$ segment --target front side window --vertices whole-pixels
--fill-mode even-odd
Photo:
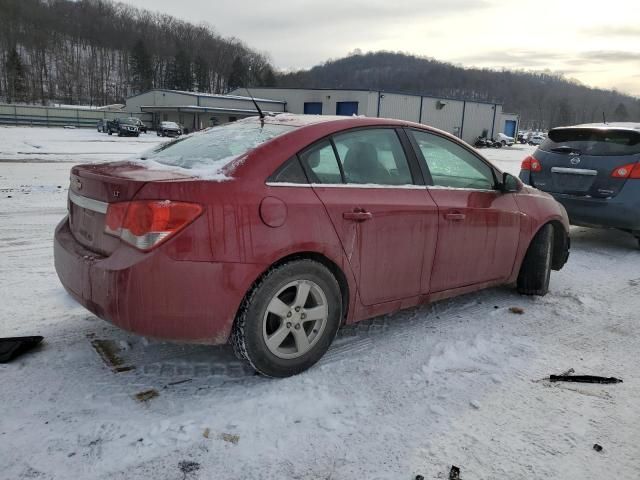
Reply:
[[[463,147],[445,138],[423,131],[412,130],[408,132],[414,139],[431,175],[433,184],[440,187],[492,190],[495,182],[492,168]]]
[[[407,159],[397,134],[394,129],[378,129],[365,129],[352,131],[337,135],[333,138],[344,173],[345,183],[362,184],[393,185],[411,185],[413,181]]]

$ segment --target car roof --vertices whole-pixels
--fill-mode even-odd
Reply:
[[[569,126],[557,127],[552,130],[575,129],[600,129],[607,130],[605,129],[628,130],[633,130],[635,131],[640,130],[640,123],[632,122],[617,122],[605,123],[599,122],[601,123],[593,123],[581,124],[573,126]]]
[[[269,115],[265,117],[264,122],[268,124],[283,125],[299,128],[318,126],[325,126],[337,130],[371,126],[406,126],[430,130],[450,136],[453,136],[448,133],[426,125],[404,120],[384,118],[359,116],[313,115],[282,113],[283,114]],[[242,122],[257,122],[261,120],[257,115],[240,120]]]

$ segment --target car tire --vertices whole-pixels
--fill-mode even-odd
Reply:
[[[503,147],[507,145],[506,141],[502,140],[501,143]]]
[[[324,354],[331,344],[339,328],[342,316],[342,298],[339,285],[332,273],[323,265],[313,260],[304,259],[291,261],[271,269],[256,283],[244,299],[234,323],[231,338],[236,355],[247,360],[258,373],[271,377],[288,377],[300,373],[314,365]],[[305,315],[315,315],[311,320]]]
[[[113,132],[110,130],[108,130],[108,135],[112,135]]]
[[[553,226],[548,223],[537,232],[529,246],[522,264],[520,270],[517,281],[517,289],[519,293],[526,295],[534,295],[543,296],[547,294],[549,287],[554,237]]]

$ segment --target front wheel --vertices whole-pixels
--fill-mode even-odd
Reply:
[[[553,234],[553,225],[547,224],[539,230],[533,239],[528,249],[520,269],[517,281],[517,289],[519,293],[527,295],[536,295],[543,296],[548,293],[552,261],[553,243],[554,239]]]
[[[317,262],[305,259],[288,262],[269,271],[251,290],[243,302],[235,321],[232,333],[232,343],[237,355],[247,360],[257,372],[269,377],[286,377],[300,373],[315,364],[326,352],[333,340],[339,327],[342,314],[342,299],[339,286],[335,278],[325,266]]]

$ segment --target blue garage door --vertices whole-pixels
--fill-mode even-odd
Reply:
[[[320,102],[305,102],[304,105],[304,114],[321,115],[322,115],[322,103]]]
[[[358,102],[337,102],[336,111],[337,115],[347,116],[358,115]]]
[[[514,137],[515,137],[516,129],[516,121],[514,120],[506,120],[505,123],[504,132],[507,136]]]

